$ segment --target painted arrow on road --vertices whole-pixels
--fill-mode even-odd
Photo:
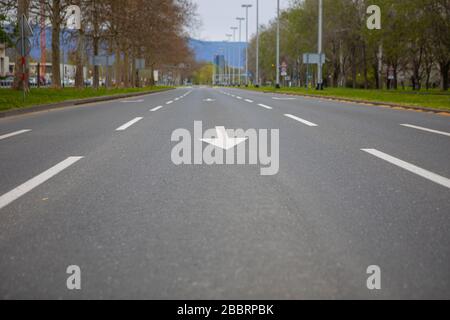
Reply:
[[[229,137],[225,127],[216,127],[217,137],[216,139],[201,139],[201,141],[205,142],[225,150],[227,150],[231,149],[240,144],[246,141],[249,138],[233,138]]]

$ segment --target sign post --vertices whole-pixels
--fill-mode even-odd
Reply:
[[[318,65],[319,69],[320,68],[325,64],[326,58],[325,54],[324,53],[320,54],[312,53],[305,53],[303,56],[303,63],[307,65],[307,78],[306,85],[308,89],[309,87],[309,77],[310,79],[309,65],[313,64]],[[322,83],[318,82],[319,86],[320,85]]]

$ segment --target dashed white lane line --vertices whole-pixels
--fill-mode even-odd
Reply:
[[[165,103],[168,105],[169,105],[173,103],[174,101],[173,102],[172,100]]]
[[[4,208],[11,203],[24,195],[45,182],[64,170],[74,164],[85,157],[70,157],[53,167],[32,179],[28,181],[9,192],[5,194],[0,197],[0,209]]]
[[[143,117],[138,117],[130,121],[116,129],[116,131],[123,131],[127,129],[136,123],[143,119]]]
[[[0,136],[0,140],[2,140],[15,136],[29,132],[33,131],[32,130],[26,129],[27,130],[22,130],[14,132]]]
[[[237,99],[242,100],[243,98],[239,96],[236,96]]]
[[[155,112],[163,108],[163,106],[159,106],[157,107],[156,107],[150,110],[151,112]]]
[[[308,126],[313,127],[317,127],[318,125],[316,124],[301,118],[295,116],[290,114],[285,114],[285,116],[292,119],[302,123]]]
[[[254,101],[249,99],[245,99],[245,101],[249,103],[253,103]]]
[[[450,136],[450,133],[446,132],[440,131],[435,130],[422,127],[408,124],[401,124],[401,126],[407,127],[419,130],[425,131],[427,132],[434,133],[446,136]]]
[[[361,149],[361,150],[374,156],[406,170],[422,177],[445,187],[450,188],[450,179],[436,174],[427,170],[423,169],[412,164],[399,159],[382,152],[375,149]]]
[[[259,106],[266,109],[270,110],[274,109],[273,108],[264,104],[258,104],[258,106]]]

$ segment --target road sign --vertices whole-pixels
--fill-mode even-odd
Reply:
[[[20,38],[17,40],[16,45],[16,50],[20,55],[24,54],[26,57],[31,52],[32,46],[31,40],[27,37],[25,37],[22,43],[22,39]]]
[[[145,69],[145,59],[136,59],[135,62],[135,66],[137,70]]]
[[[285,77],[286,75],[287,77],[287,70],[288,66],[286,62],[282,62],[281,67],[281,76]]]
[[[20,24],[22,26],[23,30],[23,36],[26,37],[32,37],[34,34],[32,29],[30,25],[26,16],[24,14],[21,19]]]
[[[92,62],[93,65],[96,66],[112,66],[114,63],[114,58],[113,58],[109,56],[94,56]]]
[[[322,55],[311,53],[307,53],[303,55],[303,63],[306,64],[319,64],[319,63],[323,65],[325,63],[326,59],[326,58],[325,54],[320,54]]]

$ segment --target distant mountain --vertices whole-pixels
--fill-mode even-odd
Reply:
[[[237,67],[239,66],[238,55],[238,50],[241,50],[241,56],[240,67],[244,67],[245,59],[245,53],[246,43],[238,42],[233,43],[231,42],[209,41],[205,41],[193,39],[189,39],[189,45],[194,52],[197,61],[202,62],[212,62],[215,55],[220,54],[224,55],[226,57],[228,54],[230,57],[230,64]],[[234,55],[234,59],[231,57],[232,53]]]

